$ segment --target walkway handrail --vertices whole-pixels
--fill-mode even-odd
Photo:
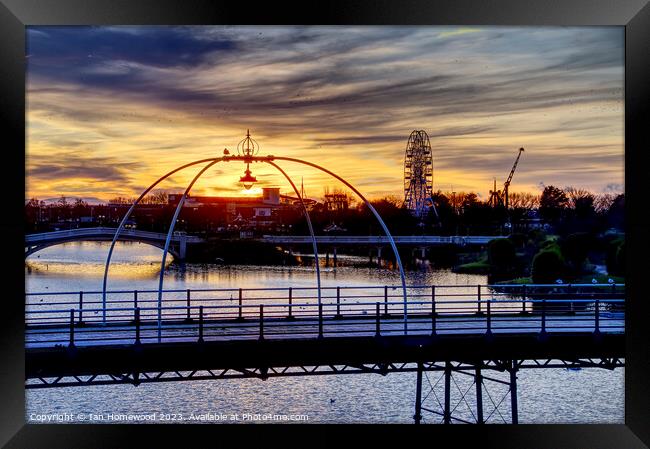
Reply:
[[[381,304],[383,315],[393,314],[402,301],[395,301],[402,295],[395,290],[401,290],[399,285],[363,286],[292,287],[197,289],[165,289],[164,303],[152,297],[157,290],[120,290],[107,292],[106,304],[103,300],[103,292],[80,291],[76,292],[31,292],[26,294],[26,321],[29,326],[51,324],[65,320],[72,308],[78,315],[78,322],[90,323],[105,322],[103,317],[96,317],[96,312],[107,310],[106,321],[113,323],[124,319],[123,312],[139,309],[143,312],[157,310],[157,326],[160,330],[171,317],[166,315],[172,310],[183,310],[188,321],[196,307],[224,311],[223,319],[233,315],[245,320],[262,304],[268,308],[267,316],[276,312],[297,318],[314,315],[319,304],[327,315],[348,316],[372,315],[375,304]],[[507,285],[485,285],[428,285],[408,286],[410,312],[405,319],[413,322],[413,317],[436,310],[436,315],[460,317],[468,314],[478,316],[506,314],[506,316],[539,316],[543,311],[569,313],[583,315],[596,308],[599,318],[603,313],[616,312],[620,317],[624,312],[625,284],[523,284]],[[321,298],[313,290],[327,292]],[[102,301],[98,301],[98,294],[102,294]],[[146,321],[151,316],[142,316]],[[102,303],[102,310],[96,307]]]
[[[401,334],[402,320],[399,313],[399,295],[388,295],[384,293],[356,296],[356,300],[339,303],[339,297],[326,297],[332,301],[317,304],[312,296],[298,296],[294,302],[276,302],[283,297],[249,298],[251,302],[242,303],[231,297],[228,303],[214,303],[208,298],[199,298],[192,304],[189,289],[186,303],[178,305],[179,300],[172,300],[163,305],[153,305],[154,300],[145,300],[133,305],[118,301],[111,302],[106,323],[97,315],[106,309],[97,307],[98,301],[85,305],[58,303],[60,307],[47,310],[26,310],[27,344],[47,347],[69,342],[70,346],[89,344],[97,345],[128,344],[135,336],[137,344],[145,344],[155,339],[158,343],[185,341],[194,341],[197,331],[201,342],[223,338],[230,340],[256,338],[285,338],[316,338],[344,336],[383,336]],[[541,338],[553,332],[589,333],[597,337],[604,333],[625,333],[625,300],[621,298],[574,292],[570,298],[522,298],[516,295],[505,298],[447,298],[430,295],[411,295],[407,336],[455,334],[483,334],[490,339],[496,334],[538,334]],[[163,314],[164,334],[153,337],[160,325],[159,313]]]
[[[564,283],[562,284],[481,284],[482,287],[495,289],[510,288],[514,289],[523,287],[532,288],[540,287],[541,288],[569,288],[573,287],[608,288],[625,289],[626,283],[599,283],[595,284],[591,283],[577,284]],[[356,289],[383,289],[386,287],[393,290],[402,288],[400,284],[377,285],[363,285],[327,286],[322,286],[321,290],[334,290],[339,289],[343,290]],[[475,285],[459,284],[415,284],[411,285],[407,285],[407,289],[424,289],[434,287],[437,289],[462,288],[475,287]],[[237,287],[231,287],[229,288],[198,288],[188,289],[192,292],[236,292],[241,289]],[[78,290],[73,291],[49,292],[42,291],[40,292],[26,292],[25,296],[42,296],[55,295],[78,294]],[[242,291],[285,291],[290,287],[243,287]],[[106,294],[124,294],[133,293],[134,290],[107,290]],[[177,289],[164,289],[163,293],[182,293],[187,292],[187,288],[181,288]],[[299,286],[290,286],[294,291],[299,290],[315,290],[315,287]],[[137,291],[141,293],[157,293],[158,289],[138,289]],[[103,294],[102,290],[84,290],[83,294]]]

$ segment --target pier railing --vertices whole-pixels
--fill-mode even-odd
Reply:
[[[160,312],[163,324],[161,341],[254,338],[289,338],[357,335],[362,336],[400,335],[404,332],[404,303],[400,286],[350,286],[322,287],[320,305],[315,288],[303,287],[271,288],[181,289],[165,290]],[[519,285],[417,285],[408,287],[407,316],[408,334],[419,335],[453,333],[483,333],[516,332],[520,333],[571,332],[623,332],[625,291],[623,284],[567,284]],[[101,291],[27,293],[26,310],[27,343],[68,344],[126,342],[158,342],[158,323],[157,290],[121,290],[108,292],[106,324],[102,322]]]

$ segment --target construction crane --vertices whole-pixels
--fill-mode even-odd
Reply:
[[[517,166],[521,155],[524,151],[524,147],[520,148],[516,159],[511,170],[509,175],[504,185],[505,206],[507,211],[509,205],[509,198],[508,193],[510,184]]]
[[[503,205],[502,195],[502,191],[501,190],[497,190],[496,185],[496,178],[494,178],[494,183],[493,190],[489,190],[490,196],[489,200],[488,202],[490,206],[495,207],[500,206],[498,205]]]
[[[509,204],[509,186],[513,177],[519,161],[522,152],[524,152],[524,148],[520,148],[516,159],[511,170],[502,190],[496,190],[496,178],[494,181],[494,185],[493,190],[490,190],[490,195],[489,204],[494,207],[500,205],[504,205],[507,211]]]

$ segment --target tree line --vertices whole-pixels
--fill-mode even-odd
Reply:
[[[402,197],[388,196],[371,202],[394,234],[409,235],[428,234],[451,235],[490,235],[507,234],[542,225],[559,234],[568,234],[574,232],[601,232],[609,228],[623,229],[625,194],[595,194],[582,188],[546,186],[541,194],[514,192],[509,195],[509,209],[502,206],[493,207],[473,192],[436,192],[432,195],[433,205],[422,218],[415,217],[404,206]],[[28,229],[32,230],[54,222],[80,221],[82,217],[91,217],[93,223],[108,224],[118,221],[135,198],[117,197],[105,204],[89,205],[85,200],[62,197],[58,201],[49,203],[33,198],[26,203],[25,210]],[[362,201],[355,200],[349,193],[337,189],[336,193],[345,195],[345,203],[330,204],[326,198],[309,203],[310,217],[318,233],[327,231],[359,235],[380,235],[382,231],[374,216]],[[231,224],[231,214],[224,205],[206,205],[181,212],[182,226],[188,231],[208,232]],[[134,220],[139,227],[164,229],[175,205],[168,204],[168,192],[156,190],[142,200],[143,208],[135,209]],[[279,231],[303,235],[308,232],[300,207],[274,209],[272,218]],[[146,220],[141,209],[147,209]]]

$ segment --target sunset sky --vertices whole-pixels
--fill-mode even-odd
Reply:
[[[217,26],[171,27],[123,27],[29,27],[27,33],[27,156],[27,198],[45,199],[60,196],[105,200],[118,196],[136,196],[161,174],[192,160],[221,155],[225,147],[233,151],[248,129],[261,146],[261,153],[297,157],[318,163],[341,175],[372,199],[386,195],[403,196],[403,154],[410,132],[424,128],[430,136],[434,160],[434,190],[476,191],[485,199],[495,176],[502,186],[520,147],[525,148],[509,191],[540,192],[544,185],[584,187],[596,193],[624,191],[624,29],[620,27],[335,27]],[[241,163],[216,164],[195,187],[194,194],[235,195],[243,189],[238,181],[245,168]],[[339,187],[333,179],[295,164],[279,163],[299,184],[302,176],[307,196],[321,197],[325,187]],[[262,186],[278,186],[286,193],[291,189],[272,167],[256,164],[250,167]],[[200,167],[195,166],[159,186],[170,191],[181,191]]]

